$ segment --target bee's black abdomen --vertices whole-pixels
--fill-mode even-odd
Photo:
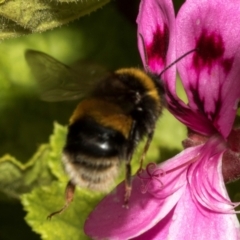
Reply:
[[[114,183],[114,180],[118,174],[119,166],[121,160],[125,160],[127,145],[129,140],[128,137],[131,130],[132,122],[132,118],[124,113],[124,111],[116,104],[97,98],[88,98],[79,103],[70,120],[70,124],[68,128],[68,132],[66,144],[63,150],[62,160],[66,171],[69,175],[73,184],[94,190],[105,191]]]
[[[67,142],[64,151],[68,151],[77,155],[81,153],[82,154],[94,157],[109,157],[118,156],[122,145],[124,145],[126,140],[122,134],[115,130],[108,127],[102,126],[92,119],[88,117],[85,117],[80,119],[71,125],[70,124],[67,138]]]
[[[66,171],[70,176],[74,184],[84,187],[102,191],[106,190],[118,173],[119,163],[120,162],[122,153],[127,141],[121,133],[109,127],[101,125],[96,121],[90,117],[82,117],[70,125],[67,137],[67,141],[63,151],[63,161]]]

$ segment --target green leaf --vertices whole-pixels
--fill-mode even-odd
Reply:
[[[2,0],[0,3],[0,24],[1,28],[0,39],[4,39],[8,38],[17,37],[21,35],[30,33],[35,32],[41,32],[60,26],[80,17],[85,15],[101,7],[111,0],[101,0],[79,1],[66,0],[52,1],[37,0],[33,1],[17,0],[8,0],[6,1]]]
[[[47,164],[47,160],[49,155],[50,150],[49,145],[42,145],[37,152],[29,162],[25,164],[22,164],[13,157],[9,155],[6,155],[0,158],[0,191],[11,197],[19,198],[21,194],[31,191],[34,188],[41,185],[50,184],[54,178],[50,171]]]
[[[40,186],[49,184],[56,178],[60,179],[67,180],[67,177],[63,170],[61,162],[61,154],[63,146],[65,142],[66,132],[66,128],[56,123],[54,125],[54,133],[50,137],[50,144],[45,144],[40,146],[38,150],[34,155],[27,163],[23,164],[10,155],[6,155],[0,158],[0,191],[11,197],[18,198],[21,194],[29,192],[34,188]]]
[[[66,183],[60,182],[54,182],[52,185],[34,189],[32,193],[23,195],[22,197],[22,201],[24,208],[28,213],[25,219],[35,232],[39,233],[43,239],[50,240],[64,240],[68,239],[75,240],[79,240],[90,239],[83,233],[83,228],[84,222],[88,215],[95,205],[99,202],[103,195],[94,193],[84,190],[76,189],[74,200],[71,204],[67,210],[60,215],[54,216],[51,220],[47,220],[47,216],[52,212],[61,208],[64,203],[64,192]]]
[[[57,123],[54,123],[54,131],[52,135],[50,137],[50,142],[51,150],[50,157],[48,161],[48,164],[50,168],[52,173],[60,180],[65,181],[63,180],[67,181],[67,179],[66,175],[63,170],[63,167],[61,162],[61,158],[62,150],[65,144],[66,138],[67,128]]]

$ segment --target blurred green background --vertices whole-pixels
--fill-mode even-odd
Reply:
[[[56,121],[66,127],[70,115],[78,102],[51,103],[39,101],[37,87],[24,58],[24,50],[29,49],[43,51],[66,64],[70,64],[80,59],[103,65],[111,71],[118,68],[134,66],[140,67],[142,66],[137,47],[136,25],[135,21],[138,9],[139,1],[115,0],[92,13],[61,27],[41,33],[34,33],[17,38],[4,40],[0,44],[0,183],[0,240],[27,239],[35,240],[40,238],[39,234],[34,233],[24,220],[26,214],[19,200],[23,193],[33,192],[33,194],[22,198],[22,202],[27,210],[31,209],[31,200],[36,203],[34,196],[39,198],[39,204],[35,206],[41,210],[41,202],[50,200],[50,206],[39,222],[35,223],[33,215],[29,214],[28,222],[37,232],[41,233],[43,239],[55,239],[40,229],[46,222],[46,214],[59,208],[62,202],[56,205],[55,199],[51,202],[51,197],[54,192],[58,193],[58,198],[63,200],[64,185],[67,179],[61,169],[60,154],[67,128],[55,124],[55,131],[52,124]],[[154,141],[148,154],[149,161],[159,161],[172,156],[181,150],[181,142],[186,135],[186,129],[165,110],[156,132]],[[239,183],[233,183],[229,191],[233,197],[238,198],[236,194]],[[58,222],[46,223],[46,228],[53,229]],[[76,236],[69,238],[57,236],[56,239],[80,239]],[[84,193],[78,194],[90,198],[92,193]],[[56,182],[51,186],[52,181],[60,179],[59,189]],[[177,9],[181,5],[181,1],[174,1]],[[168,134],[174,128],[174,136]],[[97,203],[93,196],[92,206]],[[78,212],[81,216],[82,207]],[[54,130],[54,135],[49,139]],[[97,195],[96,199],[102,198]],[[43,207],[47,208],[47,203]]]

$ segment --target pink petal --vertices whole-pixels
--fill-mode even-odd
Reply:
[[[188,172],[189,186],[192,192],[192,198],[196,205],[202,213],[209,211],[219,213],[235,213],[234,207],[239,203],[232,203],[229,198],[227,193],[223,179],[222,170],[222,156],[227,147],[224,144],[223,139],[215,136],[216,137],[211,137],[201,150],[198,161],[191,165]]]
[[[137,177],[134,178],[133,183],[133,189],[130,200],[129,209],[126,209],[122,207],[124,192],[124,183],[122,183],[117,187],[115,191],[103,199],[89,216],[85,223],[85,233],[92,238],[99,239],[109,239],[113,240],[122,239],[128,239],[139,235],[151,228],[167,215],[175,206],[184,191],[186,182],[187,165],[172,172],[167,173],[172,169],[187,162],[197,156],[202,146],[197,146],[199,147],[188,148],[173,158],[165,162],[160,166],[167,174],[161,178],[164,185],[164,189],[159,189],[159,181],[153,181],[148,193],[142,194],[140,190],[142,185],[141,179]]]
[[[239,240],[240,238],[239,224],[235,214],[225,214],[228,212],[232,212],[233,206],[227,194],[222,176],[221,167],[221,157],[225,147],[221,138],[213,137],[200,149],[198,156],[198,160],[191,165],[187,175],[189,183],[185,189],[183,194],[174,208],[160,221],[153,227],[133,240],[142,240],[149,239],[153,240],[164,239],[179,239],[189,240],[196,239],[200,240],[213,239],[224,240],[228,239],[235,240]]]
[[[147,231],[135,238],[131,239],[132,240],[157,240],[164,239],[162,240],[168,239],[168,234],[170,226],[172,222],[172,219],[174,215],[175,210],[175,206],[168,214],[167,216],[160,221],[153,227]]]
[[[232,214],[221,214],[208,211],[206,215],[203,215],[193,201],[191,195],[191,189],[187,186],[182,196],[175,207],[172,210],[163,220],[159,222],[152,228],[138,237],[134,238],[134,240],[144,240],[148,239],[155,240],[165,239],[182,240],[182,239],[187,240],[197,239],[198,240],[211,240],[215,239],[220,240],[224,240],[228,239],[235,240],[240,240],[239,224],[236,215]]]
[[[177,48],[177,55],[180,56],[192,49],[198,48],[198,51],[186,57],[178,63],[178,69],[185,89],[188,96],[190,108],[203,113],[212,123],[225,138],[229,134],[236,114],[237,106],[240,96],[240,41],[236,40],[240,37],[240,30],[239,26],[240,18],[240,6],[238,2],[231,0],[222,1],[220,0],[187,0],[180,10],[177,17],[177,37],[178,41]]]
[[[187,240],[194,239],[214,239],[223,240],[227,239],[236,240],[240,239],[239,223],[235,214],[226,214],[229,213],[234,213],[234,208],[235,204],[231,203],[226,190],[222,174],[222,155],[226,148],[222,138],[216,136],[209,139],[209,140],[203,147],[199,156],[199,158],[189,169],[188,174],[189,184],[184,194],[176,206],[175,214],[173,223],[171,224],[170,231],[168,238],[173,239],[183,239]]]
[[[170,0],[142,0],[140,4],[139,13],[137,18],[138,30],[138,44],[139,50],[145,69],[155,74],[159,74],[165,67],[175,60],[176,56],[175,45],[175,16],[172,1]],[[164,75],[164,79],[167,78],[174,79],[176,74],[176,66],[174,66],[170,69]]]
[[[175,209],[174,216],[173,214],[171,225],[169,230],[168,239],[179,239],[190,240],[194,239],[201,240],[211,239],[224,240],[228,239],[235,240],[239,240],[240,235],[239,228],[239,224],[237,218],[235,214],[221,214],[209,211],[206,211],[206,214],[203,215],[192,199],[190,185],[185,190]],[[161,239],[157,237],[153,239]]]

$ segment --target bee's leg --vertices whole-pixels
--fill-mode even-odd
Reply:
[[[128,204],[131,193],[132,186],[131,185],[131,165],[130,165],[134,150],[138,142],[138,139],[136,139],[136,123],[134,120],[132,126],[130,133],[128,144],[126,152],[125,165],[126,170],[125,174],[125,190],[124,203],[124,207],[127,208],[128,208]]]
[[[75,190],[75,185],[70,181],[69,181],[66,187],[65,192],[65,203],[63,207],[59,210],[54,212],[47,216],[47,219],[50,219],[55,215],[62,213],[69,205],[73,200],[73,198]]]
[[[143,162],[145,158],[150,145],[153,138],[154,132],[155,127],[154,129],[153,127],[153,130],[148,134],[146,143],[145,144],[143,152],[140,159],[140,166],[138,172],[141,172],[142,170],[142,168]]]

